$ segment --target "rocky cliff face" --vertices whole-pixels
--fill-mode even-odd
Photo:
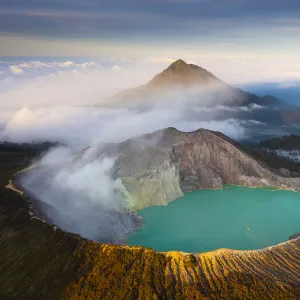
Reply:
[[[291,178],[286,175],[280,176],[255,160],[255,158],[240,149],[234,141],[218,133],[203,129],[188,133],[178,131],[174,128],[169,128],[131,139],[120,144],[110,145],[103,149],[98,153],[118,157],[114,167],[114,176],[122,179],[134,202],[134,206],[139,209],[154,205],[165,205],[179,197],[185,192],[205,188],[221,188],[225,185],[237,185],[259,187],[274,187],[284,189],[300,190],[300,178]]]
[[[207,130],[200,130],[193,133],[178,134],[180,140],[177,147],[177,153],[176,158],[180,163],[179,172],[183,191],[188,191],[203,188],[220,188],[225,185],[232,184],[246,186],[255,186],[259,187],[270,186],[298,190],[300,189],[300,179],[296,178],[289,178],[277,175],[263,166],[248,154],[242,151],[233,144],[228,139],[224,139],[215,133]]]
[[[133,206],[137,209],[141,209],[147,207],[155,205],[166,205],[173,200],[183,196],[180,186],[179,171],[171,160],[167,160],[156,168],[150,169],[151,170],[142,171],[132,175],[133,176],[121,177],[122,181],[131,196],[131,201],[133,202]]]

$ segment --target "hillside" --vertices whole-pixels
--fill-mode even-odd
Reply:
[[[183,192],[206,188],[220,188],[228,184],[233,184],[247,186],[269,186],[299,190],[300,184],[300,179],[281,173],[280,168],[283,168],[283,164],[277,163],[278,169],[270,168],[270,161],[266,162],[255,153],[243,148],[235,141],[220,133],[202,129],[192,132],[185,133],[172,128],[166,128],[147,135],[137,137],[119,144],[114,144],[103,148],[98,155],[104,154],[118,157],[115,165],[114,176],[121,179],[139,208],[151,205],[164,205],[181,196]]]
[[[13,156],[0,152],[0,160],[8,165],[1,167],[0,176],[2,182],[0,204],[0,299],[125,299],[185,299],[300,299],[300,238],[259,251],[237,251],[222,249],[211,253],[195,254],[187,254],[179,252],[160,253],[147,248],[99,244],[62,231],[55,226],[51,226],[29,214],[30,207],[27,199],[3,186],[17,169],[24,168],[24,153],[18,149]]]
[[[228,85],[207,70],[199,66],[192,64],[188,64],[180,59],[171,64],[171,65],[156,76],[146,84],[136,88],[124,91],[108,99],[108,105],[119,106],[125,106],[144,105],[148,103],[161,101],[178,96],[192,100],[199,100],[199,105],[204,102],[203,98],[208,97],[212,98],[212,104],[218,100],[223,103],[227,103],[231,105],[249,105],[254,103],[261,105],[275,105],[281,102],[274,97],[259,97]]]

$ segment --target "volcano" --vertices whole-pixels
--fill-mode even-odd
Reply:
[[[197,65],[185,63],[181,58],[170,65],[170,66],[157,75],[146,84],[139,87],[123,91],[107,100],[110,106],[125,106],[144,105],[148,103],[164,101],[169,98],[179,97],[199,100],[199,106],[207,102],[203,99],[209,96],[213,99],[212,104],[216,102],[228,104],[232,106],[241,105],[248,105],[253,104],[275,106],[282,101],[274,97],[260,97],[237,88],[230,86],[207,70]]]

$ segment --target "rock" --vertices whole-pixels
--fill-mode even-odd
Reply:
[[[290,177],[291,175],[291,173],[288,169],[282,168],[281,167],[280,172],[281,174],[286,177]]]
[[[297,233],[289,237],[289,240],[297,239],[300,238],[300,233]]]
[[[205,188],[221,188],[225,185],[232,184],[244,186],[288,188],[296,190],[300,189],[300,178],[290,178],[290,173],[287,169],[281,168],[281,177],[262,165],[251,155],[240,150],[237,143],[222,134],[203,129],[188,133],[179,131],[174,128],[168,128],[131,139],[119,144],[108,145],[100,150],[102,154],[118,157],[114,167],[114,176],[121,179],[128,191],[136,208],[140,209],[154,205],[166,205],[170,202],[182,196],[184,192]]]
[[[300,174],[298,172],[292,171],[291,174],[293,177],[300,177]]]

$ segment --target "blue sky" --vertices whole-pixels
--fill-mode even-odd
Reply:
[[[1,0],[0,5],[0,55],[58,55],[91,56],[108,54],[121,55],[171,55],[180,56],[201,54],[203,56],[221,56],[232,55],[245,57],[251,55],[260,57],[276,54],[281,57],[296,57],[300,49],[300,2],[296,0],[266,0],[262,1],[254,0],[155,0],[150,1],[132,0],[28,0]]]

